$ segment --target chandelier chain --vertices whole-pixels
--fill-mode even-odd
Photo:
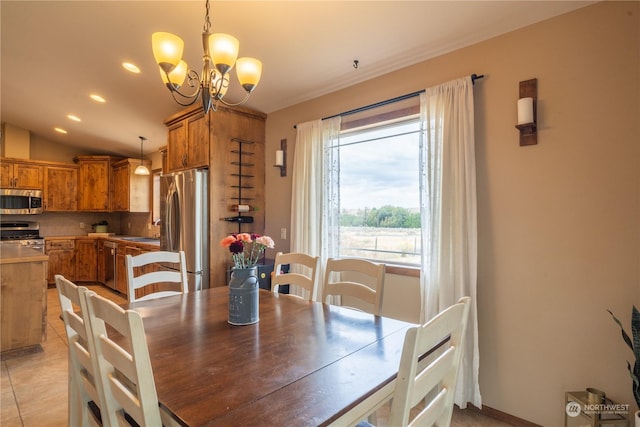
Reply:
[[[204,25],[203,30],[205,33],[209,33],[209,28],[210,30],[211,24],[209,15],[210,9],[210,5],[209,0],[207,0],[206,3],[206,10],[205,21]]]

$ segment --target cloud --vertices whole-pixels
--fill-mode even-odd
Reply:
[[[341,208],[346,209],[354,209],[368,207],[379,207],[385,205],[391,205],[409,208],[415,208],[419,206],[418,158],[418,147],[417,138],[394,138],[394,141],[386,140],[351,145],[341,148],[340,155]]]

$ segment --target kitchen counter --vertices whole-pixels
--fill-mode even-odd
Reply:
[[[113,241],[120,243],[135,244],[136,246],[140,245],[144,246],[146,245],[151,246],[156,250],[160,245],[160,239],[158,238],[147,237],[135,236],[129,236],[125,235],[121,236],[117,235],[113,235],[102,239]]]
[[[19,244],[11,243],[2,243],[0,246],[0,265],[18,263],[44,261],[48,261],[48,256],[37,250]]]
[[[0,326],[0,349],[3,358],[15,352],[33,351],[46,339],[46,323],[47,301],[46,297],[47,283],[46,278],[47,266],[49,257],[37,250],[14,243],[1,243],[0,248],[0,306],[1,319]]]
[[[160,245],[160,239],[158,238],[124,235],[97,236],[95,235],[77,235],[73,236],[49,236],[45,237],[45,240],[64,240],[87,239],[95,239],[112,241],[118,243],[135,244],[135,246],[147,246],[151,249],[158,249]]]

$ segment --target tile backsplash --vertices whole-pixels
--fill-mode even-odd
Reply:
[[[159,227],[152,225],[149,229],[150,213],[96,213],[84,212],[80,213],[70,212],[47,212],[39,215],[1,215],[0,220],[5,221],[23,221],[38,222],[40,226],[40,235],[44,237],[65,236],[82,236],[94,231],[91,225],[105,220],[109,223],[106,231],[117,234],[150,237],[159,236]]]

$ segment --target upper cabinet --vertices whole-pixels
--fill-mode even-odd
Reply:
[[[78,156],[73,159],[79,166],[78,195],[78,210],[82,211],[105,212],[110,211],[110,187],[112,167],[112,163],[121,159],[109,156]]]
[[[203,113],[202,109],[192,109],[169,118],[165,122],[168,128],[167,151],[167,172],[202,167],[207,167],[209,164],[209,147],[210,143],[209,120],[209,116]]]
[[[152,176],[135,175],[134,170],[140,163],[140,159],[127,159],[104,155],[86,155],[73,158],[76,164],[72,164],[33,160],[6,158],[0,158],[0,183],[2,188],[43,189],[44,196],[43,211],[83,212],[109,212],[113,211],[136,212],[150,212]],[[151,169],[151,161],[144,161],[145,165]]]
[[[77,197],[78,187],[78,166],[59,164],[57,165],[48,165],[44,167],[44,211],[78,211]]]
[[[142,212],[149,212],[151,204],[151,175],[135,175],[134,170],[140,163],[140,159],[124,159],[113,164],[111,188],[111,211]],[[144,164],[151,169],[151,163],[145,160]]]
[[[0,188],[6,188],[29,189],[43,189],[44,181],[44,173],[43,166],[27,162],[22,162],[9,159],[2,159],[0,166]]]

